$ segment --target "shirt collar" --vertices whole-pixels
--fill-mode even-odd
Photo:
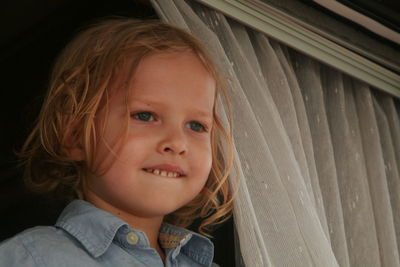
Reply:
[[[73,200],[63,211],[56,222],[55,226],[63,229],[76,238],[93,257],[99,257],[105,252],[113,241],[120,228],[125,232],[128,228],[137,232],[142,232],[129,228],[127,223],[115,216],[105,211],[100,209],[85,201],[81,200]],[[175,258],[181,252],[195,261],[208,266],[212,263],[214,248],[212,242],[207,238],[181,227],[178,227],[164,222],[160,228],[159,239],[161,246],[165,249],[173,249],[172,257]]]
[[[167,223],[163,223],[160,229],[159,240],[162,247],[167,249],[170,248],[176,248],[172,255],[173,259],[181,252],[195,261],[201,264],[208,266],[212,264],[214,253],[214,248],[213,244],[209,239],[194,232],[188,230],[184,228],[175,226]]]
[[[97,257],[104,253],[112,242],[119,228],[128,224],[115,216],[103,210],[99,209],[87,202],[82,200],[74,200],[65,208],[59,217],[55,225],[56,227],[60,227],[73,236],[79,241],[92,256]]]

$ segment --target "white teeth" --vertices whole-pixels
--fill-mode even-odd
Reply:
[[[169,172],[164,170],[154,169],[155,170],[150,169],[146,169],[146,171],[154,174],[166,177],[176,177],[180,176],[180,174],[175,172]]]

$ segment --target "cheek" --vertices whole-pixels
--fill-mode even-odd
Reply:
[[[205,160],[208,164],[210,170],[211,167],[212,161],[212,145],[210,140],[208,140],[207,145],[205,147],[204,158],[205,156]]]
[[[99,148],[99,158],[102,157],[107,163],[113,160],[118,161],[121,163],[126,162],[131,164],[140,159],[142,155],[149,151],[152,147],[151,144],[152,142],[151,133],[145,132],[133,131],[129,131],[125,137],[123,131],[118,135],[114,135],[106,139],[102,139],[108,143],[103,143]]]
[[[212,152],[211,145],[207,144],[200,147],[195,148],[196,152],[197,155],[195,160],[194,161],[196,168],[197,166],[197,171],[207,178],[210,172],[212,165]]]
[[[211,150],[210,150],[205,160],[205,169],[207,173],[207,177],[210,172],[212,167],[212,154]]]
[[[110,121],[104,126],[105,130],[103,133],[101,128],[98,127],[96,130],[97,134],[96,137],[97,141],[97,145],[94,157],[94,165],[95,167],[93,171],[97,172],[101,172],[112,164],[116,160],[116,156],[120,153],[121,148],[123,148],[123,141],[124,129],[121,125],[123,123],[121,119],[117,124],[115,121]]]

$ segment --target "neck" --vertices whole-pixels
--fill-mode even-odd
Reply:
[[[159,230],[161,226],[162,221],[163,217],[157,218],[142,218],[134,216],[129,215],[127,216],[120,216],[116,215],[128,223],[131,228],[145,232],[148,239],[151,247],[157,249],[159,246],[158,242]]]
[[[120,218],[127,222],[131,228],[145,232],[150,244],[150,247],[155,248],[163,262],[165,262],[165,254],[163,250],[160,246],[158,241],[159,231],[163,218],[164,217],[150,218],[143,218],[132,216],[131,215],[126,217],[121,216]]]
[[[159,231],[163,220],[163,216],[153,217],[143,217],[137,216],[116,207],[112,205],[100,198],[95,194],[91,192],[87,192],[86,196],[86,200],[95,206],[112,214],[127,222],[130,227],[137,230],[143,231],[146,235],[152,248],[156,249],[160,256],[163,261],[165,260],[165,255],[163,250],[160,246],[158,241]]]

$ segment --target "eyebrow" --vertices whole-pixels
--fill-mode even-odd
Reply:
[[[164,106],[166,105],[162,102],[159,102],[150,100],[140,99],[135,98],[130,102],[136,103],[134,102],[144,104],[154,107],[159,106]],[[194,108],[194,113],[202,117],[208,118],[213,117],[213,113],[212,112],[210,113],[206,111],[199,109]]]

